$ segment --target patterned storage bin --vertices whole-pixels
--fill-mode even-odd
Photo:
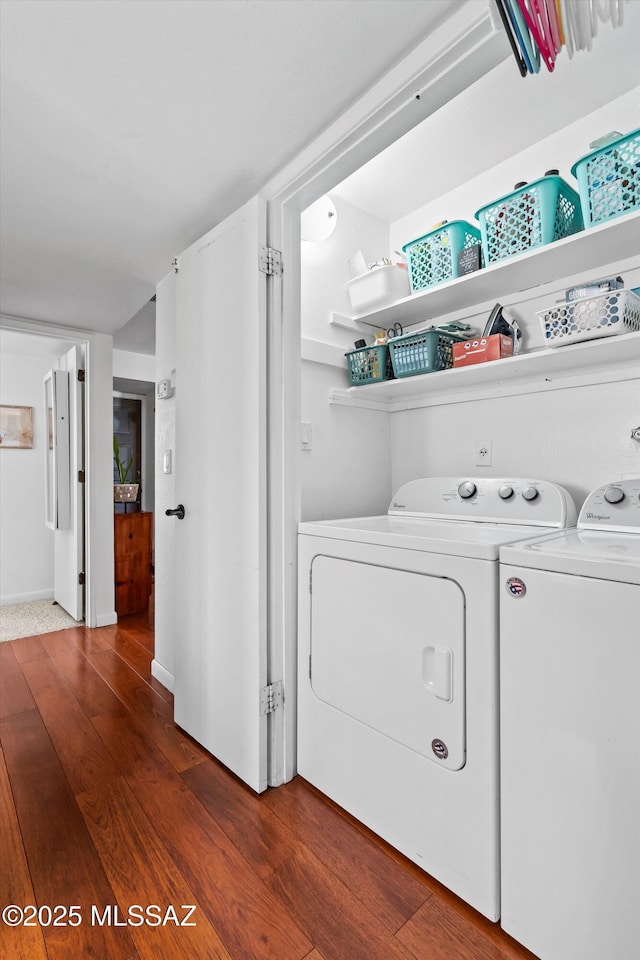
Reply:
[[[584,221],[587,227],[606,221],[640,207],[640,129],[639,129],[581,158],[572,168],[572,172],[578,181]]]
[[[428,288],[459,276],[458,256],[461,251],[481,242],[480,230],[463,220],[456,220],[448,223],[415,240],[405,244],[402,248],[407,257],[412,293]]]
[[[355,386],[383,381],[394,378],[388,344],[360,348],[346,353],[348,369],[351,384]]]
[[[453,364],[453,343],[468,340],[471,327],[460,324],[451,324],[440,328],[432,327],[425,330],[407,334],[393,339],[389,342],[389,347],[394,373],[397,378],[401,378],[451,368]]]
[[[608,293],[556,305],[550,309],[538,312],[544,333],[546,346],[553,347],[618,334],[640,332],[640,297],[628,290],[616,290]]]
[[[544,176],[481,208],[475,215],[480,222],[485,263],[496,262],[573,234],[583,229],[583,223],[579,195],[560,176]]]

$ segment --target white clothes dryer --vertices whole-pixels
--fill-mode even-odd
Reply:
[[[541,528],[562,528],[575,522],[576,510],[566,490],[547,482],[517,479],[430,478],[409,482],[397,491],[385,516],[299,524],[299,613],[298,772],[333,800],[493,921],[499,914],[498,705],[498,561],[500,545],[533,536]]]
[[[640,597],[640,479],[611,483],[592,492],[581,509],[577,529],[501,549],[501,645],[502,927],[543,960],[636,960],[640,953]]]

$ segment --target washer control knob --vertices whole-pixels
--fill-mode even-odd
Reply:
[[[462,499],[469,499],[476,493],[477,489],[476,484],[471,481],[465,481],[459,485],[458,489],[458,493]]]
[[[532,485],[527,485],[522,491],[522,496],[525,500],[530,502],[535,500],[538,497],[539,493],[538,489]]]
[[[513,486],[505,484],[499,488],[498,493],[499,497],[503,500],[507,500],[513,497],[514,493]]]
[[[625,497],[624,491],[620,488],[615,486],[610,486],[605,489],[604,496],[605,501],[610,504],[616,504],[621,502]]]

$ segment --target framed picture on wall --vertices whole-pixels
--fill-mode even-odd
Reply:
[[[0,447],[10,449],[33,449],[33,407],[24,406],[0,405]]]

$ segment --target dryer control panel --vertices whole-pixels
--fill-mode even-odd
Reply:
[[[563,528],[575,525],[577,513],[572,497],[563,487],[548,481],[529,478],[489,478],[450,477],[446,478],[424,478],[408,482],[398,489],[389,506],[388,515],[418,518],[455,520]]]
[[[640,534],[640,478],[611,482],[596,489],[588,496],[580,512],[578,527],[582,529],[593,529]]]

